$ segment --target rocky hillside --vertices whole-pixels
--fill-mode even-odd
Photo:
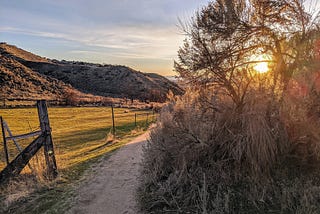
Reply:
[[[78,104],[93,103],[98,100],[108,102],[110,101],[101,97],[83,93],[73,88],[72,86],[54,78],[41,74],[31,69],[20,62],[21,57],[35,62],[50,63],[47,59],[37,56],[18,48],[1,43],[0,44],[0,106],[7,105],[11,106],[22,105],[33,105],[35,100],[44,99],[52,101],[52,104],[72,104],[70,105]],[[9,54],[7,50],[15,52],[15,55]]]
[[[0,95],[8,99],[23,100],[34,100],[38,99],[57,100],[62,100],[67,90],[73,90],[71,87],[61,81],[48,77],[42,75],[38,73],[33,71],[29,68],[25,66],[13,58],[4,55],[0,51]]]
[[[96,95],[110,97],[126,98],[143,100],[158,101],[163,101],[170,89],[175,94],[182,94],[183,92],[180,87],[166,78],[156,74],[144,73],[137,71],[125,66],[113,65],[105,65],[89,63],[52,60],[40,57],[11,45],[0,43],[0,51],[2,55],[17,61],[22,65],[45,76],[60,80],[84,93],[90,93]]]

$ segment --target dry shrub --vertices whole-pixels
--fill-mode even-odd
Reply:
[[[319,74],[312,72],[303,72],[291,80],[290,85],[290,89],[286,92],[286,96],[284,98],[284,103],[282,109],[282,118],[286,125],[286,129],[290,138],[291,145],[290,149],[291,149],[290,153],[292,158],[302,161],[303,164],[311,164],[319,160],[320,148],[319,141],[320,143],[320,134],[319,130],[320,124],[320,83]]]
[[[18,180],[11,180],[5,187],[3,186],[0,187],[0,191],[1,193],[0,197],[1,201],[0,206],[0,213],[5,213],[6,209],[12,204],[24,199],[25,197],[29,196],[30,193],[34,192],[38,188],[34,179],[36,178],[32,178],[24,176],[20,176]]]
[[[151,134],[151,139],[144,151],[144,159],[139,196],[142,209],[148,213],[165,213],[169,212],[182,213],[303,213],[320,213],[320,192],[318,180],[313,178],[315,174],[320,175],[316,168],[307,167],[304,154],[296,149],[298,139],[306,144],[312,155],[313,160],[318,160],[315,154],[316,142],[319,125],[314,124],[309,130],[308,119],[298,128],[300,132],[290,130],[297,123],[293,118],[301,118],[297,111],[292,110],[293,105],[276,101],[273,97],[259,90],[253,90],[249,91],[245,101],[246,105],[240,111],[234,108],[232,101],[221,93],[214,93],[209,90],[195,91],[189,90],[184,96],[172,99],[170,103],[162,109],[157,127]],[[308,139],[303,137],[308,132]],[[311,138],[313,143],[308,143]]]

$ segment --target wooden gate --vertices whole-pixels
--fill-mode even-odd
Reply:
[[[3,142],[5,154],[7,165],[0,173],[0,184],[6,182],[10,179],[20,174],[24,167],[28,164],[30,160],[39,150],[43,145],[44,149],[45,160],[47,167],[47,179],[51,180],[56,178],[58,173],[57,169],[52,138],[51,131],[48,114],[46,102],[45,100],[37,101],[37,107],[40,126],[40,130],[33,132],[25,134],[14,136],[12,134],[7,123],[0,116],[1,128],[3,136]],[[10,162],[9,158],[8,147],[7,145],[8,141],[13,141],[20,153]],[[16,140],[28,138],[37,136],[24,150],[20,147]],[[6,136],[6,132],[7,132],[9,136]]]

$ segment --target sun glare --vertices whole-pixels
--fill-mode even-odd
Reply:
[[[257,63],[254,67],[255,70],[260,73],[265,73],[269,71],[268,63],[266,62],[259,62],[261,63]]]
[[[269,67],[269,63],[264,61],[269,60],[270,60],[268,56],[266,55],[260,55],[258,56],[254,56],[252,57],[252,61],[256,61],[258,62],[254,63],[253,68],[256,72],[261,73],[265,73],[269,71],[270,70]],[[260,61],[262,62],[259,62]]]

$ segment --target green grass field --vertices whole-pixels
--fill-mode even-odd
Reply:
[[[143,132],[147,127],[147,113],[149,114],[148,119],[149,124],[154,119],[151,111],[141,111],[119,108],[115,108],[116,138],[112,144],[106,144],[110,139],[112,127],[112,116],[110,107],[77,107],[73,108],[49,108],[49,117],[51,125],[56,158],[60,179],[64,184],[57,187],[53,190],[42,194],[37,203],[38,208],[22,209],[25,212],[33,212],[45,209],[51,206],[45,203],[55,203],[56,189],[65,190],[67,184],[73,183],[80,178],[83,173],[90,165],[93,162],[103,155],[113,151]],[[0,109],[0,114],[7,123],[14,135],[22,134],[39,129],[39,125],[36,108],[22,108],[20,109]],[[1,148],[0,146],[0,171],[5,167],[5,160],[2,139],[0,135]],[[8,141],[10,153],[10,161],[19,153],[12,142]],[[35,163],[44,162],[43,155],[43,151],[39,151],[36,157],[31,161],[31,165]],[[33,140],[32,138],[27,140],[19,141],[23,148]],[[27,176],[30,171],[27,166],[23,173]],[[137,127],[135,127],[135,112],[137,115]],[[54,198],[53,202],[47,199],[51,197]]]

